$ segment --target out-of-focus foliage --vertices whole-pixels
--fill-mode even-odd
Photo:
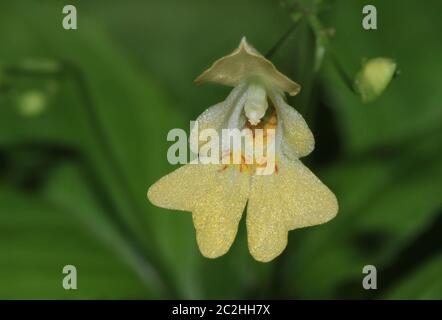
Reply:
[[[16,0],[0,3],[0,111],[0,298],[418,298],[442,299],[441,229],[442,225],[442,79],[442,44],[438,30],[442,30],[441,1],[372,1],[378,8],[378,31],[364,31],[361,26],[363,1],[323,0],[319,17],[323,25],[336,31],[330,39],[336,55],[349,72],[356,73],[363,58],[386,56],[394,58],[402,72],[377,100],[366,105],[345,86],[326,51],[318,72],[318,43],[307,19],[300,19],[298,27],[272,56],[277,66],[303,86],[302,94],[290,101],[306,118],[316,137],[316,150],[304,160],[336,194],[340,203],[340,212],[334,220],[324,225],[290,232],[288,249],[272,263],[264,264],[255,261],[248,255],[245,228],[242,221],[234,246],[224,257],[214,260],[204,259],[198,251],[190,215],[156,208],[147,202],[145,194],[149,185],[172,169],[166,158],[168,130],[178,127],[188,130],[188,123],[209,106],[223,100],[229,89],[215,86],[194,86],[193,79],[215,59],[233,49],[244,34],[263,54],[271,49],[292,23],[292,2],[233,0],[214,2],[200,0],[130,1],[74,1],[78,11],[78,31],[66,31],[61,28],[63,1],[36,2]],[[362,288],[362,267],[369,264],[376,265],[378,272],[378,290],[368,292]],[[76,265],[78,272],[78,290],[65,291],[62,287],[62,267],[68,264]],[[19,65],[25,61],[32,62],[37,71],[24,75],[7,67]],[[48,61],[60,62],[60,70],[43,73]]]

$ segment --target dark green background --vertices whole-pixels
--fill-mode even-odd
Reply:
[[[224,99],[230,89],[213,85],[195,86],[192,80],[216,59],[234,49],[243,35],[261,52],[266,53],[291,25],[290,6],[281,6],[278,1],[264,0],[207,1],[203,0],[127,1],[4,1],[0,3],[0,210],[0,298],[137,298],[353,298],[442,299],[442,80],[441,1],[433,1],[324,1],[320,17],[325,26],[336,29],[331,44],[339,60],[350,74],[355,74],[363,58],[386,56],[396,59],[401,73],[375,103],[365,104],[344,85],[327,56],[319,73],[312,71],[314,37],[304,21],[271,58],[279,68],[303,86],[303,94],[290,101],[306,118],[316,138],[316,150],[303,161],[337,194],[340,205],[339,215],[328,224],[290,232],[288,249],[273,262],[265,264],[254,261],[248,252],[243,220],[235,243],[227,255],[215,260],[204,259],[198,251],[190,214],[157,208],[146,200],[146,189],[160,177],[174,169],[166,162],[167,132],[176,126],[188,130],[189,122],[208,107]],[[39,90],[49,100],[39,115],[27,116],[20,107],[20,100],[31,90]],[[68,61],[67,67],[53,76],[39,70],[22,73],[23,61]],[[363,4],[378,6],[378,31],[364,31],[361,26]],[[65,4],[75,4],[78,11],[78,31],[67,31],[62,28],[62,9]],[[378,291],[365,291],[362,287],[362,267],[369,264],[376,265],[378,272]],[[61,286],[63,265],[74,264],[78,271],[78,290],[65,291]]]

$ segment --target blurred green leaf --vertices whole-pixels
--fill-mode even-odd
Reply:
[[[189,277],[183,264],[178,267],[178,262],[188,261],[192,254],[186,254],[190,250],[194,251],[194,242],[181,237],[186,226],[168,223],[172,217],[148,205],[145,194],[149,185],[161,170],[165,172],[168,166],[165,160],[166,148],[165,143],[157,143],[157,137],[165,137],[168,129],[184,125],[176,114],[168,108],[161,92],[155,84],[144,77],[128,64],[124,57],[114,45],[110,43],[94,24],[83,18],[84,31],[67,33],[61,28],[51,28],[47,22],[59,19],[59,11],[52,10],[54,6],[36,5],[31,16],[29,9],[24,10],[22,6],[29,7],[29,3],[17,2],[2,13],[5,17],[1,22],[8,25],[15,24],[18,16],[28,21],[28,29],[22,30],[22,37],[29,40],[9,48],[3,55],[2,60],[9,61],[27,57],[29,52],[39,52],[46,57],[61,56],[75,64],[84,74],[87,87],[90,91],[93,103],[110,145],[112,154],[116,159],[121,175],[127,178],[128,185],[121,185],[116,176],[115,168],[110,166],[109,154],[103,151],[103,142],[93,129],[97,124],[90,121],[90,115],[86,110],[77,83],[67,75],[67,86],[60,93],[66,95],[58,101],[54,112],[33,121],[20,119],[11,109],[2,109],[5,115],[1,117],[4,145],[24,141],[55,141],[79,148],[92,164],[114,202],[121,219],[128,225],[145,252],[148,259],[154,259],[164,276],[170,273],[184,281]],[[13,43],[10,35],[3,32],[1,40]],[[40,41],[36,43],[32,41],[32,35],[38,35]],[[186,255],[186,259],[179,259],[181,255]],[[42,22],[41,16],[49,17]]]
[[[442,267],[442,255],[440,254],[430,260],[424,263],[424,265],[407,277],[398,285],[384,296],[389,299],[429,299],[440,300],[442,296],[442,282],[440,278]]]
[[[109,247],[99,243],[91,233],[85,231],[82,225],[66,209],[61,209],[52,203],[41,198],[20,193],[2,184],[0,190],[0,252],[2,252],[0,260],[0,299],[57,299],[62,298],[69,299],[126,298],[151,297],[152,295],[133,272]],[[69,264],[75,265],[77,269],[78,290],[65,290],[62,286],[62,280],[66,275],[62,273],[63,267]]]
[[[345,286],[352,282],[358,284],[359,295],[364,296],[364,291],[360,285],[363,265],[371,264],[381,268],[392,262],[399,251],[432,222],[442,204],[439,196],[442,192],[442,150],[437,146],[441,136],[439,134],[405,151],[400,151],[401,157],[386,157],[376,161],[369,158],[344,162],[337,167],[331,167],[320,176],[334,191],[339,199],[340,209],[337,217],[326,225],[298,231],[299,235],[293,243],[294,247],[291,251],[289,260],[290,270],[286,277],[290,278],[293,292],[303,297],[318,297],[329,298],[340,294],[345,296]]]

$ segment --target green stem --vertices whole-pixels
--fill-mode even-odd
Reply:
[[[344,83],[350,91],[359,96],[354,87],[352,78],[347,72],[343,66],[340,62],[336,55],[333,51],[329,51],[331,52],[331,60],[334,66]]]
[[[332,47],[331,42],[328,35],[328,31],[324,27],[321,22],[316,15],[311,15],[309,18],[310,25],[315,35],[316,41],[315,71],[318,71],[322,63],[322,61],[326,52],[330,52],[331,60],[339,75],[343,81],[350,91],[358,95],[354,88],[352,78],[340,62]]]
[[[271,58],[276,52],[285,42],[289,37],[296,29],[298,27],[298,23],[292,23],[290,27],[288,29],[278,40],[271,49],[267,52],[265,56],[267,59],[271,59]]]

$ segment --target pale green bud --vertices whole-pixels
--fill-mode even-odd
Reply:
[[[394,60],[387,58],[380,57],[371,59],[364,63],[361,69],[356,76],[354,84],[356,92],[361,96],[363,102],[367,103],[372,101],[379,97],[390,83],[396,71],[397,66]]]

